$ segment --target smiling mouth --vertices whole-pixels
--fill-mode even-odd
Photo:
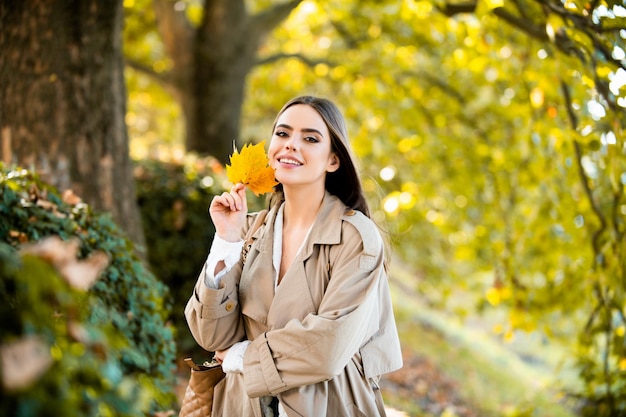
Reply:
[[[282,158],[278,160],[278,161],[283,164],[286,164],[294,166],[300,166],[303,164],[293,159],[287,158]]]

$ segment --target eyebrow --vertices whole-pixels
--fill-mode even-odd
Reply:
[[[304,128],[300,130],[303,132],[312,133],[316,133],[323,137],[325,136],[318,130],[313,128]],[[290,130],[294,130],[293,127],[290,126],[285,124],[280,124],[275,127],[277,128],[284,128]]]

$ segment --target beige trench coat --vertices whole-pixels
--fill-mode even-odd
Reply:
[[[216,387],[213,416],[261,416],[259,396],[276,396],[289,416],[315,417],[320,416],[374,416],[385,415],[377,384],[381,375],[398,369],[403,365],[384,263],[383,243],[378,230],[371,220],[359,212],[347,209],[338,198],[326,192],[320,212],[302,249],[274,292],[274,270],[272,261],[273,225],[277,209],[273,208],[266,216],[265,225],[257,229],[245,266],[240,262],[223,277],[219,289],[210,289],[204,283],[205,270],[201,273],[192,296],[185,309],[186,320],[196,341],[207,351],[223,350],[242,340],[251,340],[244,357],[244,374],[228,374]],[[248,216],[247,229],[252,224],[255,213]]]

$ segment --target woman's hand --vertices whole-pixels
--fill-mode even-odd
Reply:
[[[247,206],[246,189],[245,185],[238,183],[232,187],[230,192],[225,192],[220,195],[214,197],[210,205],[209,212],[216,229],[216,232],[219,237],[227,241],[234,242],[241,240],[241,231],[245,223],[248,210]]]
[[[229,350],[230,349],[224,349],[226,350],[216,351],[214,354],[214,358],[218,363],[222,364],[224,361]]]

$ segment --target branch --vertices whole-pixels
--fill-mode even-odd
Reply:
[[[607,311],[606,328],[604,332],[605,345],[603,355],[603,366],[604,378],[606,385],[606,393],[609,403],[609,410],[615,411],[614,396],[612,388],[613,384],[612,383],[613,379],[610,370],[610,357],[612,349],[613,330],[611,312],[610,306],[607,306]]]
[[[600,227],[593,234],[592,243],[594,251],[594,263],[598,263],[598,256],[601,252],[600,241],[601,236],[607,228],[607,222],[596,200],[593,196],[593,193],[589,184],[589,180],[584,170],[582,163],[582,150],[580,142],[573,140],[574,145],[579,175],[586,195],[589,202],[594,213],[597,217],[600,223]],[[566,107],[572,129],[576,130],[577,126],[577,119],[571,104],[571,97],[569,91],[565,82],[561,81],[561,89],[565,99]]]
[[[512,26],[531,36],[533,38],[542,42],[549,42],[551,41],[545,29],[545,24],[537,24],[522,17],[517,16],[509,12],[503,8],[497,8],[493,10],[494,15],[508,23]],[[574,45],[570,38],[564,32],[560,32],[556,34],[553,42],[559,50],[568,55],[576,55],[581,61],[585,62],[586,58]]]
[[[626,66],[621,60],[617,60],[612,57],[612,51],[604,45],[597,35],[605,33],[615,32],[624,29],[623,27],[608,27],[604,28],[601,24],[594,22],[591,18],[577,14],[568,10],[560,4],[548,3],[542,2],[549,11],[560,16],[564,19],[571,21],[574,27],[590,39],[596,51],[600,52],[606,61],[610,62],[619,67],[626,68]],[[569,44],[573,43],[568,37],[563,34]]]
[[[547,42],[549,39],[543,26],[531,24],[527,18],[517,16],[507,11],[504,8],[500,7],[493,10],[493,14],[510,24],[512,26],[519,29],[528,34],[532,37],[541,41]],[[469,1],[471,2],[450,4],[447,3],[442,6],[438,6],[439,11],[448,17],[454,16],[458,14],[469,13],[475,13],[477,5],[477,1]],[[520,8],[518,5],[518,11]]]
[[[515,6],[516,9],[522,18],[529,19],[528,10],[527,5],[521,3],[523,2],[519,0],[514,0],[513,2]]]
[[[289,16],[292,11],[303,1],[301,0],[291,0],[284,3],[276,4],[253,16],[250,20],[250,24],[252,35],[257,39],[264,37]]]
[[[614,26],[598,27],[594,29],[596,33],[613,33],[613,31],[616,35],[617,33],[623,31],[621,30],[626,30],[626,25],[624,26]]]
[[[153,4],[156,20],[158,32],[164,44],[167,54],[172,60],[178,69],[190,68],[192,63],[192,58],[189,52],[193,43],[195,30],[190,24],[186,17],[184,10],[177,11],[174,7],[175,3],[167,0],[153,0]]]
[[[171,85],[172,83],[170,78],[169,73],[159,73],[153,70],[152,68],[130,58],[125,58],[125,65],[139,72],[152,78],[158,82],[164,85]]]
[[[294,54],[281,53],[272,55],[256,61],[255,65],[259,66],[273,63],[280,60],[293,58],[297,59],[301,61],[306,65],[312,68],[319,64],[326,64],[330,66],[335,65],[325,60],[315,60],[301,54]]]
[[[359,45],[364,39],[363,37],[359,38],[353,36],[347,28],[342,24],[338,21],[330,18],[330,23],[345,42],[348,49],[357,49]]]
[[[545,25],[538,25],[532,24],[535,22],[529,22],[527,19],[516,16],[502,8],[498,8],[493,10],[494,15],[498,17],[508,23],[512,26],[521,30],[529,35],[533,38],[545,42],[549,41],[549,39],[545,29]]]
[[[613,195],[613,211],[612,215],[613,231],[615,234],[617,242],[623,242],[624,230],[620,230],[619,226],[621,222],[620,218],[621,214],[619,210],[621,201],[624,194],[624,187],[619,186],[617,190]]]
[[[409,73],[409,75],[418,79],[424,79],[428,82],[437,87],[445,94],[446,94],[458,102],[462,105],[465,105],[466,101],[465,97],[456,89],[451,85],[439,77],[430,73],[426,72],[419,72],[417,73]]]
[[[436,5],[437,9],[442,13],[448,17],[451,17],[458,14],[470,13],[474,13],[476,9],[477,5],[477,1],[471,1],[463,3],[456,3],[452,4],[446,3],[442,6]]]
[[[624,68],[624,64],[612,58],[611,51],[606,48],[594,34],[598,34],[606,32],[611,32],[622,29],[618,27],[603,28],[599,25],[594,24],[589,18],[569,12],[561,6],[557,6],[549,2],[538,0],[544,6],[548,8],[550,12],[558,14],[564,18],[573,22],[576,29],[590,37],[594,46],[604,57],[608,61],[620,67]],[[532,37],[542,42],[549,42],[550,40],[545,30],[545,24],[536,24],[530,20],[522,11],[519,4],[516,3],[517,10],[520,11],[520,15],[516,15],[502,7],[493,9],[492,13],[499,18]],[[555,46],[562,52],[568,55],[575,55],[583,62],[587,61],[586,56],[584,54],[564,31],[557,33],[554,42]],[[468,13],[475,13],[477,5],[477,1],[469,1],[464,3],[446,4],[436,7],[440,12],[449,17],[459,14]]]

